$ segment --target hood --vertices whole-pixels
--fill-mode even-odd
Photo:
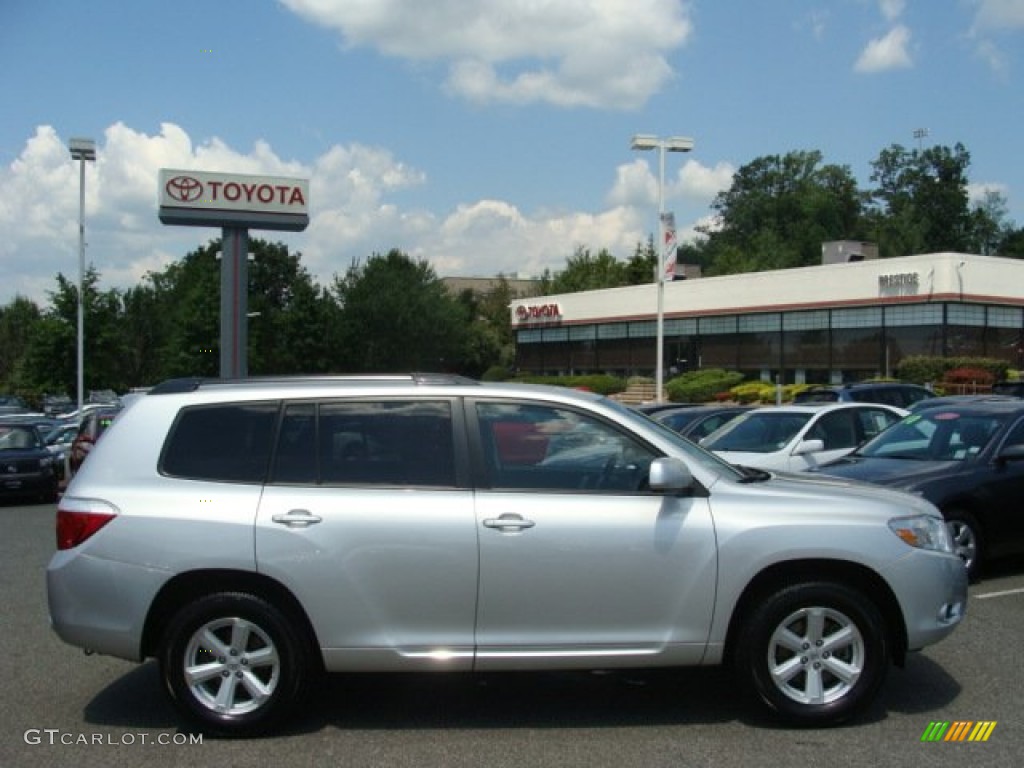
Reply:
[[[947,477],[962,470],[964,462],[956,461],[924,461],[909,459],[851,456],[846,456],[812,470],[815,475],[826,475],[892,486],[905,487],[939,477]]]
[[[817,472],[801,472],[797,473],[771,472],[769,480],[737,485],[749,491],[758,506],[777,504],[792,512],[802,508],[820,519],[821,515],[844,515],[852,513],[854,517],[861,517],[873,507],[881,519],[886,519],[894,515],[927,514],[938,516],[938,510],[928,501],[921,497],[901,490],[858,480],[830,476]]]

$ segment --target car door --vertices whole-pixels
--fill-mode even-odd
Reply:
[[[429,668],[441,663],[448,669],[469,669],[472,663],[478,568],[477,536],[472,493],[461,480],[456,454],[466,455],[456,436],[456,411],[451,400],[385,399],[289,404],[284,408],[269,476],[257,514],[255,547],[259,570],[287,586],[309,614],[330,670]]]
[[[480,579],[476,629],[477,669],[614,666],[665,663],[693,663],[702,657],[707,640],[715,592],[716,548],[708,501],[703,495],[662,496],[646,489],[647,470],[658,453],[619,426],[564,406],[481,399],[469,402],[468,422],[475,438],[476,478],[476,519],[480,544]]]
[[[991,557],[1024,552],[1024,515],[1020,512],[1021,501],[1024,497],[1024,460],[997,460],[990,454],[986,454],[976,470],[972,495],[978,508],[982,510],[985,545]],[[1024,445],[1024,418],[1020,418],[997,447],[997,453],[1010,446]]]

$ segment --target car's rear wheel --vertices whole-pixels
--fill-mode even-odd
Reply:
[[[185,606],[171,619],[160,654],[161,675],[166,688],[181,711],[204,728],[231,735],[249,734],[278,722],[289,713],[306,689],[310,673],[309,645],[293,627],[297,625],[273,605],[254,595],[243,593],[219,593],[205,596]]]
[[[861,593],[837,583],[813,582],[783,588],[759,601],[739,630],[736,658],[737,671],[751,694],[774,714],[793,724],[815,726],[840,722],[858,714],[871,702],[884,679],[890,659],[889,644],[882,617],[875,605]]]
[[[944,515],[953,543],[954,551],[964,563],[971,580],[977,580],[980,570],[982,547],[982,541],[978,522],[971,513],[958,509],[945,511]]]

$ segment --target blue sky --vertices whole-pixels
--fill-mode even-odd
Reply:
[[[709,218],[711,201],[739,167],[763,155],[820,149],[825,162],[848,166],[864,189],[870,187],[870,162],[892,144],[916,147],[915,130],[926,129],[923,145],[963,143],[971,154],[971,195],[994,189],[1006,199],[1008,220],[1024,227],[1024,0],[692,0],[174,0],[0,0],[0,305],[20,294],[45,304],[58,272],[77,277],[78,169],[65,148],[73,135],[95,138],[99,159],[86,168],[87,259],[101,274],[101,288],[128,287],[220,234],[217,229],[163,226],[156,218],[157,173],[161,167],[309,177],[311,224],[304,233],[251,232],[252,236],[286,242],[324,286],[353,262],[395,247],[430,262],[440,276],[533,275],[561,269],[576,248],[607,249],[625,260],[657,225],[657,155],[630,151],[632,134],[693,137],[694,151],[666,157],[666,208],[675,212],[681,240]]]

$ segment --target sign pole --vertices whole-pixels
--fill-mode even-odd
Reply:
[[[248,229],[236,227],[223,227],[222,233],[221,284],[220,299],[221,311],[220,378],[242,378],[248,375],[247,366],[247,309],[248,287]]]

